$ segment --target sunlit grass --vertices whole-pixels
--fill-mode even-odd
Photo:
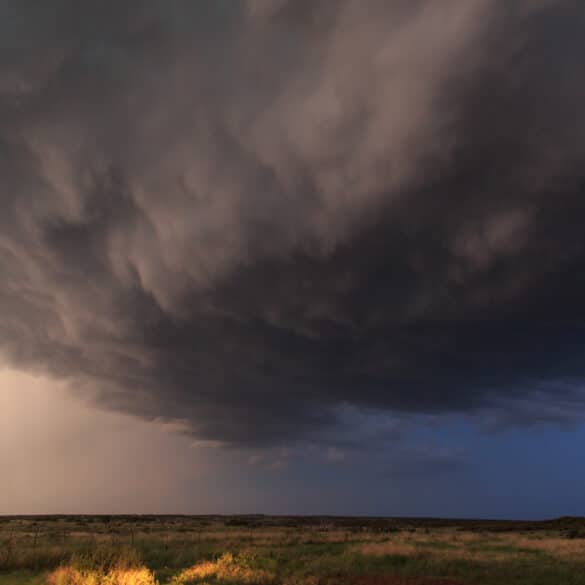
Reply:
[[[62,565],[50,572],[46,580],[47,585],[157,585],[157,581],[152,571],[144,565],[137,550],[127,546],[110,546],[99,544],[93,548],[86,551],[73,553],[67,565]]]
[[[172,579],[171,585],[195,585],[216,582],[224,584],[266,585],[275,582],[274,575],[263,569],[250,566],[249,560],[245,555],[237,556],[227,552],[215,561],[204,561],[182,571]]]
[[[148,569],[144,567],[140,568],[116,568],[105,571],[95,570],[82,570],[71,567],[60,567],[48,575],[47,581],[48,585],[156,585],[156,581],[152,572]]]

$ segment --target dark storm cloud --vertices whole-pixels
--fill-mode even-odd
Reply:
[[[196,437],[236,444],[266,445],[318,434],[339,422],[339,411],[347,407],[416,414],[499,412],[513,422],[555,421],[584,411],[585,349],[585,204],[584,13],[580,2],[529,0],[385,1],[66,2],[0,2],[0,271],[0,347],[4,358],[14,365],[71,379],[79,390],[106,406],[147,417],[185,420]]]

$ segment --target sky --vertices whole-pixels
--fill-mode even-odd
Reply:
[[[585,230],[585,75],[583,69],[585,9],[574,0],[337,0],[171,0],[0,2],[0,469],[0,514],[75,513],[249,513],[540,518],[585,514]]]

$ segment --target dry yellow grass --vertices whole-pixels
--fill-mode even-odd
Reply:
[[[516,558],[525,558],[535,553],[541,552],[551,557],[581,560],[585,560],[585,539],[570,540],[562,537],[531,537],[520,534],[503,535],[485,534],[480,535],[473,533],[445,531],[437,531],[427,534],[400,532],[382,542],[371,542],[359,544],[352,548],[353,551],[364,555],[377,556],[394,555],[461,559],[476,561],[510,560]]]
[[[172,585],[192,585],[200,583],[204,583],[208,580],[215,580],[225,583],[234,583],[246,585],[266,585],[274,581],[273,576],[269,573],[260,569],[254,569],[241,562],[230,553],[226,553],[214,562],[208,561],[202,562],[184,570],[172,579]]]
[[[457,549],[426,548],[418,547],[414,544],[388,543],[376,543],[372,544],[361,545],[354,547],[353,551],[362,554],[372,556],[399,556],[442,559],[452,559],[483,562],[503,561],[526,556],[523,552],[507,552],[468,550],[463,548]]]
[[[571,558],[585,560],[585,539],[570,539],[558,537],[529,537],[521,535],[513,535],[505,539],[511,546],[543,552],[551,556],[561,558]]]
[[[106,572],[91,570],[80,570],[69,567],[60,567],[51,573],[48,578],[49,585],[157,585],[156,581],[151,571],[146,568],[120,569],[112,569]]]
[[[412,556],[421,553],[421,550],[414,543],[403,541],[397,539],[383,542],[370,543],[357,545],[351,549],[352,551],[371,556],[384,556],[389,555]]]

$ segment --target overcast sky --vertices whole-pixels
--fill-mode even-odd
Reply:
[[[579,447],[585,438],[585,71],[585,11],[580,0],[256,0],[0,1],[0,364],[0,467],[7,473],[0,492],[0,513],[58,512],[249,512],[540,517],[585,513],[585,472]]]

